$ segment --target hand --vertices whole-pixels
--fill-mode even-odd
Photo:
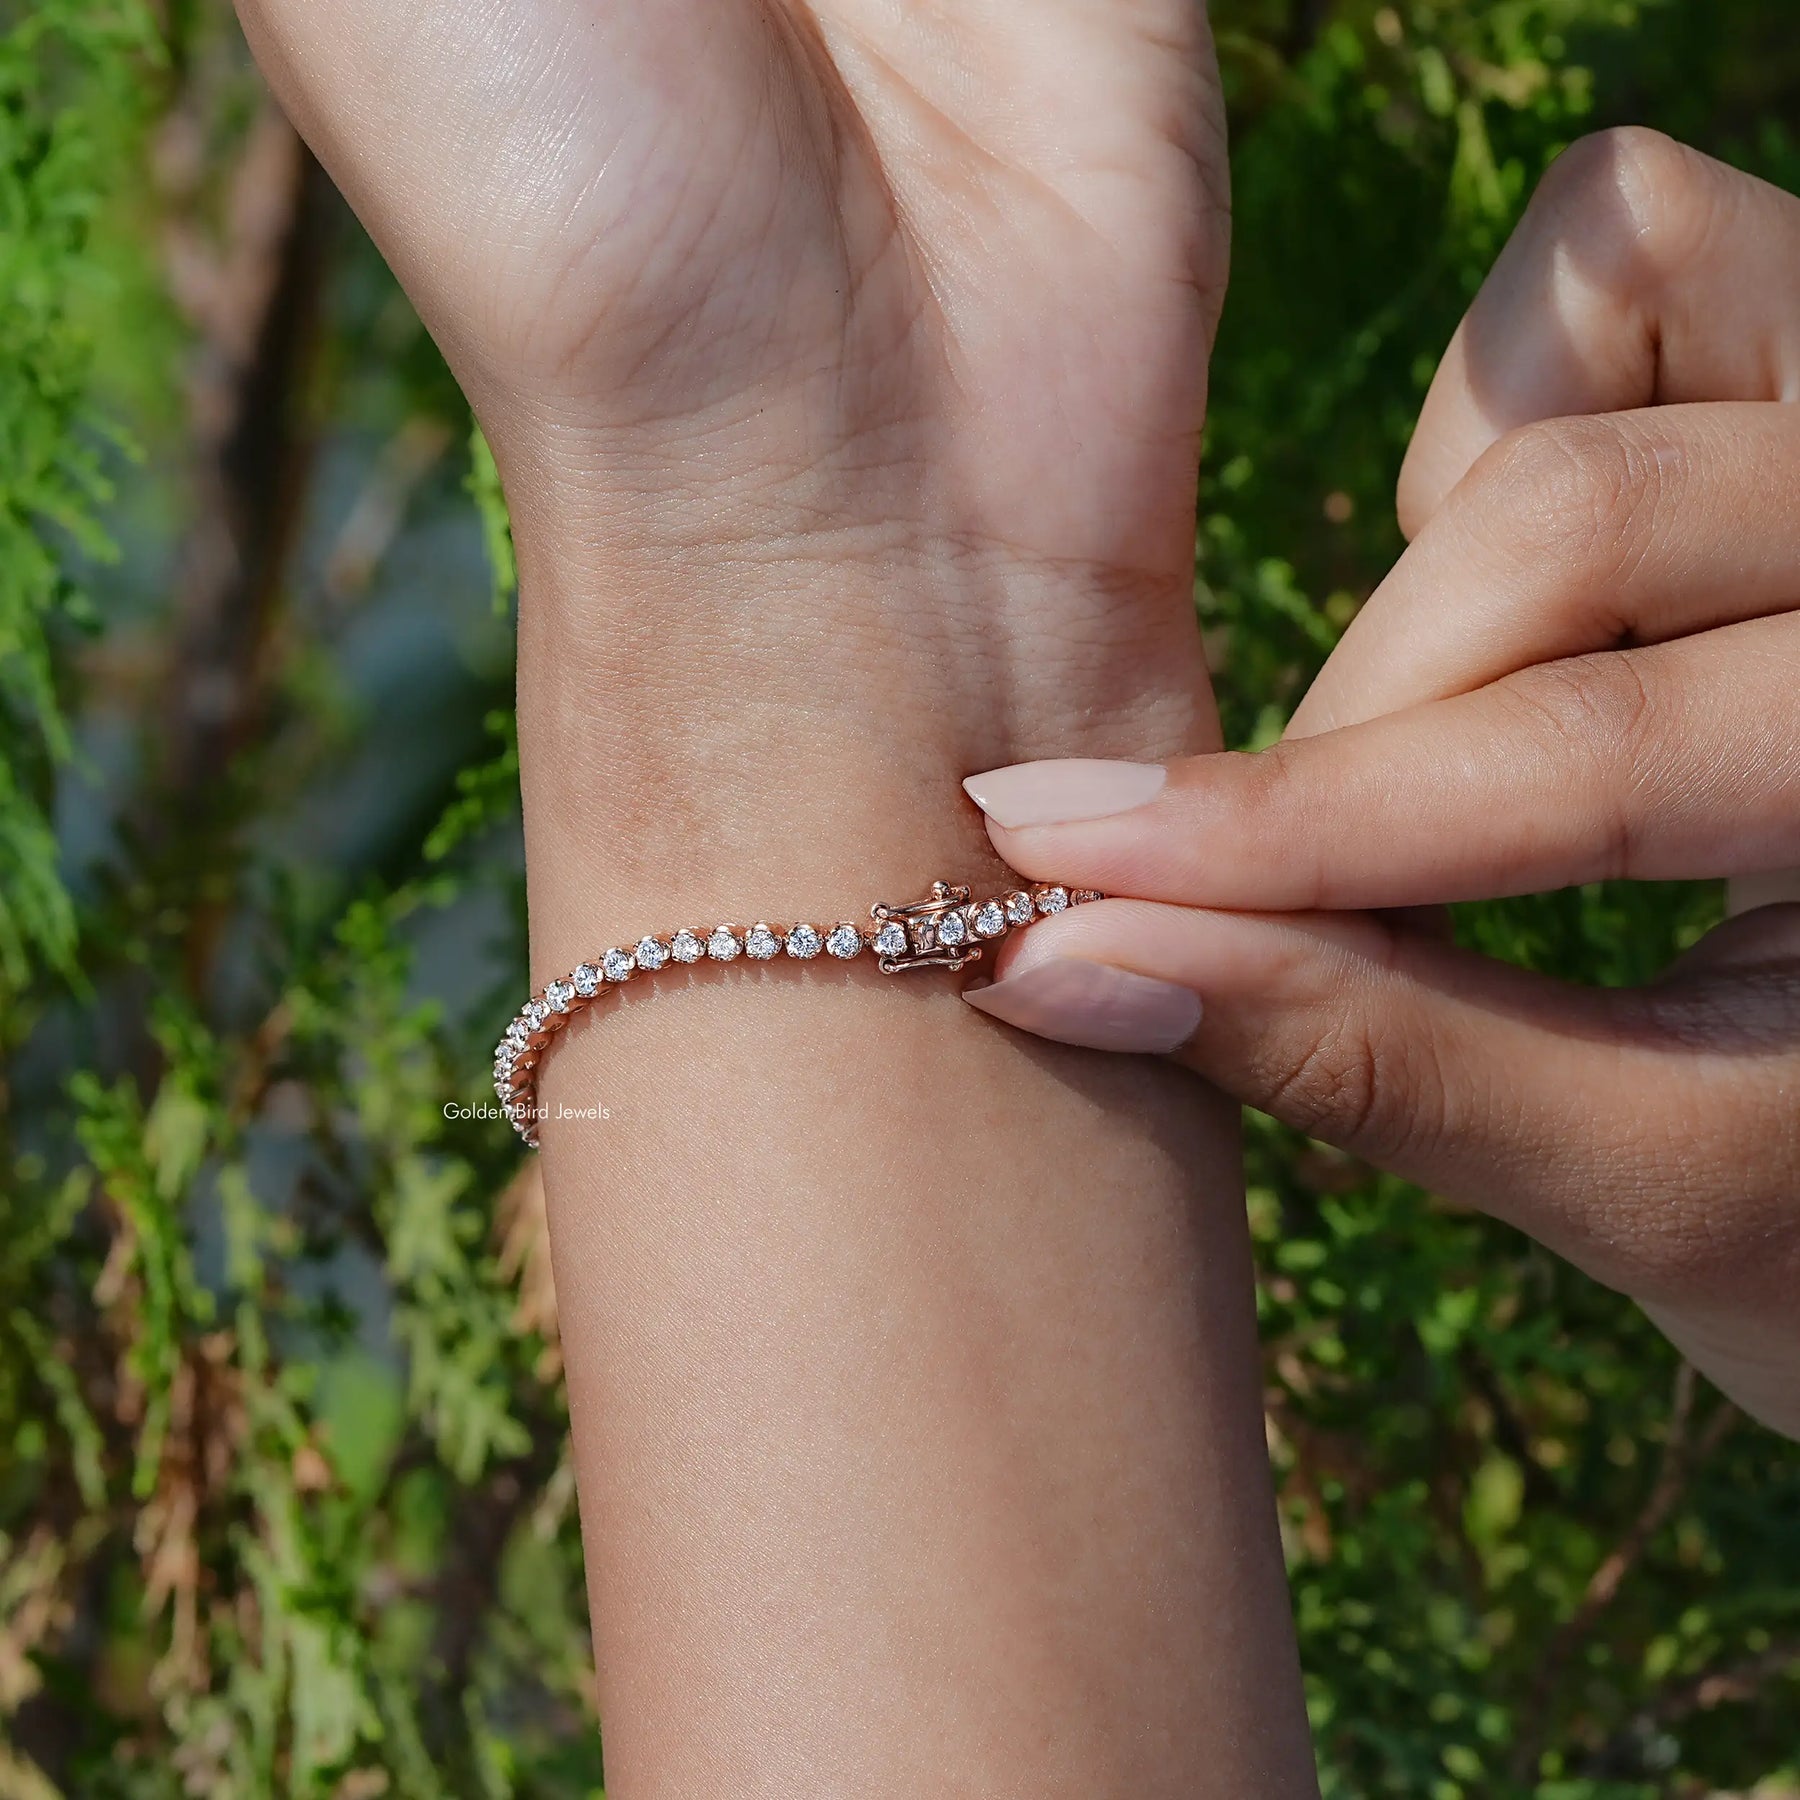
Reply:
[[[784,0],[241,0],[246,33],[277,91],[390,258],[476,404],[508,480],[526,582],[521,671],[529,822],[534,831],[589,829],[598,797],[618,824],[600,879],[653,843],[691,863],[722,837],[740,881],[751,853],[789,861],[846,821],[816,799],[831,784],[896,818],[993,752],[1198,748],[1216,742],[1191,600],[1192,513],[1206,363],[1226,257],[1222,114],[1202,8],[1187,0],[837,0],[809,6]],[[761,756],[767,805],[745,802],[745,765]],[[941,871],[908,853],[896,876],[915,883]],[[540,772],[584,775],[572,801]],[[866,884],[871,831],[853,830]]]
[[[1613,878],[1760,877],[1800,863],[1800,407],[1800,202],[1655,136],[1634,132],[1586,141],[1557,164],[1450,347],[1427,401],[1401,482],[1401,516],[1415,541],[1349,630],[1281,746],[1260,756],[1209,756],[1162,767],[1050,763],[973,780],[998,848],[1019,869],[1138,897],[1084,908],[1030,933],[974,1002],[997,1017],[1070,1041],[1169,1051],[1255,1105],[1374,1162],[1509,1219],[1641,1303],[1684,1352],[1753,1413],[1800,1436],[1800,906],[1770,906],[1730,921],[1644,991],[1579,991],[1453,948],[1431,925],[1372,913]]]

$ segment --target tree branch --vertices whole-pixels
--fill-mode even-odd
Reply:
[[[188,871],[209,866],[217,838],[234,824],[231,766],[263,725],[272,670],[270,651],[313,454],[301,404],[314,344],[332,214],[331,185],[284,117],[270,103],[253,125],[228,194],[223,242],[215,248],[191,217],[171,227],[166,248],[171,285],[199,338],[189,398],[195,445],[195,521],[180,556],[173,634],[162,711],[159,808],[174,866]],[[209,893],[192,914],[185,951],[190,990],[201,989],[228,897]],[[179,169],[178,149],[164,159]],[[182,141],[178,119],[169,140]]]
[[[1615,1547],[1596,1568],[1577,1607],[1550,1641],[1534,1687],[1513,1764],[1514,1779],[1525,1780],[1536,1766],[1544,1748],[1557,1691],[1566,1670],[1685,1493],[1690,1474],[1713,1455],[1742,1416],[1732,1404],[1722,1402],[1696,1441],[1690,1437],[1697,1381],[1694,1367],[1684,1361],[1678,1368],[1671,1397],[1670,1415],[1661,1463],[1645,1502]]]

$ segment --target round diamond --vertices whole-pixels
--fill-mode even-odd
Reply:
[[[769,960],[778,955],[782,947],[782,940],[765,924],[759,923],[751,928],[744,941],[744,949],[751,958],[757,960]]]
[[[572,981],[551,981],[546,988],[546,999],[551,1011],[560,1014],[567,1013],[576,993]]]
[[[525,1019],[520,1017],[511,1022],[507,1030],[507,1037],[515,1046],[523,1047],[531,1034],[531,1027]]]
[[[607,981],[617,983],[627,980],[636,970],[637,964],[634,950],[622,948],[613,948],[605,952],[601,963]]]
[[[937,941],[941,944],[950,947],[960,946],[968,940],[968,920],[964,914],[952,910],[939,916],[936,922]]]
[[[801,960],[809,960],[817,957],[824,945],[824,939],[817,927],[806,923],[797,924],[786,936],[785,946],[789,956]]]
[[[908,949],[907,935],[904,925],[898,921],[889,921],[881,926],[874,938],[873,945],[878,954],[890,958],[904,955]]]
[[[1069,902],[1067,890],[1060,886],[1053,886],[1039,891],[1036,897],[1036,905],[1039,912],[1045,915],[1056,915],[1067,909]]]
[[[638,968],[653,973],[663,968],[670,959],[670,949],[654,936],[646,936],[639,941],[635,949],[635,958]]]
[[[839,923],[826,938],[826,948],[832,957],[844,960],[852,959],[859,955],[864,947],[861,931],[853,923]]]
[[[721,925],[712,932],[707,941],[706,950],[711,959],[722,962],[734,960],[743,950],[743,945],[728,927]]]
[[[1006,896],[1005,909],[1007,918],[1015,925],[1031,924],[1035,911],[1032,895],[1024,891],[1016,891]]]
[[[974,913],[973,921],[976,934],[986,938],[1001,936],[1007,928],[1006,914],[999,900],[991,900],[982,904]]]
[[[706,947],[702,940],[692,931],[684,929],[675,934],[669,945],[670,955],[677,963],[690,964],[698,962],[706,953]]]
[[[588,963],[583,963],[573,971],[572,980],[576,993],[589,998],[597,992],[601,983],[601,974],[598,968]]]
[[[541,1028],[549,1015],[549,1007],[543,1000],[532,999],[523,1010],[522,1016],[530,1030],[534,1031]]]

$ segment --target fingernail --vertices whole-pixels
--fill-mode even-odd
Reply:
[[[1160,765],[1089,759],[1030,761],[968,777],[963,784],[966,792],[992,821],[1004,828],[1052,825],[1105,817],[1134,809],[1156,798],[1167,781],[1167,770]]]
[[[1191,1039],[1200,1022],[1203,1007],[1199,996],[1189,989],[1083,958],[1054,957],[983,987],[966,990],[964,997],[972,1006],[1010,1025],[1057,1041],[1111,1051],[1164,1054]]]

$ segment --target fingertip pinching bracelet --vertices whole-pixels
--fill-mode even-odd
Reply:
[[[731,963],[742,957],[762,963],[785,957],[808,962],[823,954],[846,963],[872,952],[884,976],[923,970],[959,971],[980,960],[986,946],[1041,919],[1104,896],[1094,890],[1039,883],[976,902],[969,887],[938,881],[927,898],[904,906],[873,905],[869,927],[843,921],[828,929],[809,923],[784,925],[760,921],[746,929],[734,923],[681,929],[666,937],[645,936],[632,945],[612,948],[547,985],[513,1018],[495,1051],[494,1086],[506,1115],[529,1148],[539,1148],[538,1081],[542,1063],[559,1032],[581,1012],[633,978],[704,962]]]

